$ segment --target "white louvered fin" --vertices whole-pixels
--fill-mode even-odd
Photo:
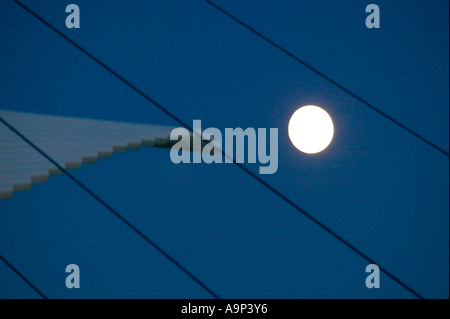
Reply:
[[[100,158],[109,158],[116,152],[124,152],[130,149],[137,149],[143,146],[153,146],[157,140],[170,146],[169,136],[174,127],[98,120],[47,115],[0,110],[0,116],[10,124],[64,168],[69,169],[75,169],[86,163],[94,163]],[[14,191],[29,190],[32,183],[46,182],[50,175],[62,174],[57,168],[4,125],[0,123],[0,199],[12,197]]]

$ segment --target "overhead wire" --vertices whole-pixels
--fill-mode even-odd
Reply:
[[[275,188],[240,163],[232,159],[233,163],[250,176],[274,194],[331,235],[371,264],[377,264],[380,270],[397,283],[418,298],[423,298],[423,296],[386,269],[381,266],[368,256],[345,239],[287,197]],[[99,59],[80,45],[71,39],[51,24],[18,0],[12,0],[40,21],[91,59],[126,85],[175,121],[195,134],[199,134],[191,127],[159,103]],[[101,203],[105,207],[122,220],[156,248],[165,255],[164,251],[155,244],[129,222],[119,214],[93,192],[79,181],[30,141],[16,130],[13,127],[0,117],[0,120],[40,153],[65,173],[76,183]],[[209,288],[194,276],[186,270],[183,271],[193,279],[213,296],[216,298],[220,298]],[[174,260],[173,261],[181,270],[185,269]],[[168,259],[174,259],[167,254]],[[221,151],[226,156],[228,155]]]
[[[0,260],[1,260],[14,272],[30,287],[38,294],[44,299],[48,299],[46,295],[39,289],[27,278],[15,267],[5,258],[0,254]]]
[[[275,42],[243,21],[210,0],[203,0],[208,4],[246,29],[275,48],[321,77],[336,87],[343,91],[388,120],[409,133],[447,157],[449,157],[449,153],[439,146],[407,126],[386,113],[379,108],[375,106],[352,91],[348,89],[307,62]]]
[[[101,198],[93,191],[81,182],[57,162],[21,133],[12,125],[0,116],[0,121],[21,139],[34,149],[62,172],[103,206],[132,230],[171,262],[195,282],[205,290],[213,297],[217,299],[221,299],[218,295],[204,283],[162,248],[136,227]]]

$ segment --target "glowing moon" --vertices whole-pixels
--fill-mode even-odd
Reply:
[[[307,105],[302,107],[301,107],[294,112],[290,119],[288,127],[288,135],[293,145],[302,152],[309,154],[317,153],[323,151],[332,141],[334,133],[334,127],[333,122],[329,114],[323,109],[317,106],[311,105]]]

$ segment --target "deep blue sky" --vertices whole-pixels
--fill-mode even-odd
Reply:
[[[193,119],[201,119],[204,127],[279,127],[279,172],[260,177],[427,298],[449,298],[449,159],[409,134],[266,43],[202,1],[77,1],[81,11],[81,28],[68,30],[64,25],[66,1],[24,1],[24,3],[190,125]],[[221,296],[227,298],[410,298],[414,296],[382,273],[380,289],[366,289],[364,260],[232,164],[173,164],[166,149],[146,148],[83,167],[72,173]],[[290,51],[449,152],[448,71],[448,1],[215,1]],[[64,175],[0,202],[0,253],[51,298],[108,297],[161,298],[209,298],[204,291]],[[1,1],[0,6],[0,108],[20,111],[151,124],[179,125],[11,1]],[[289,117],[300,105],[315,104],[324,107],[332,117],[336,128],[334,140],[325,152],[312,156],[297,152],[286,136]],[[38,297],[11,271],[0,262],[0,297]],[[77,263],[81,269],[81,288],[69,290],[64,286],[66,264]],[[365,28],[365,5],[376,2],[381,10],[381,29]],[[256,173],[259,165],[245,164]]]

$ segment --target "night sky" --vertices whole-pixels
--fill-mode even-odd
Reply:
[[[449,157],[409,133],[261,39],[204,1],[98,1],[76,0],[81,12],[81,29],[65,28],[67,1],[24,1],[23,3],[190,126],[194,119],[201,119],[203,128],[279,128],[279,169],[274,175],[258,175],[259,164],[242,164],[292,201],[426,298],[449,298]],[[380,289],[367,289],[365,283],[368,262],[234,164],[173,164],[166,149],[145,147],[70,172],[222,298],[412,298],[416,297],[382,272]],[[449,31],[449,1],[331,1],[323,0],[243,1],[213,1],[328,76],[447,152],[449,148]],[[31,191],[14,193],[14,198],[0,201],[0,253],[49,298],[211,298],[208,293],[68,177],[56,175],[46,183],[33,185]],[[12,1],[0,1],[0,109],[113,121],[176,126],[180,125]],[[336,133],[330,146],[323,152],[312,156],[300,152],[291,144],[286,130],[290,116],[300,105],[318,104],[332,116]],[[0,261],[0,298],[41,298],[16,274]],[[365,7],[374,2],[381,10],[381,29],[367,29]],[[73,263],[81,267],[80,289],[65,288],[66,266]]]

